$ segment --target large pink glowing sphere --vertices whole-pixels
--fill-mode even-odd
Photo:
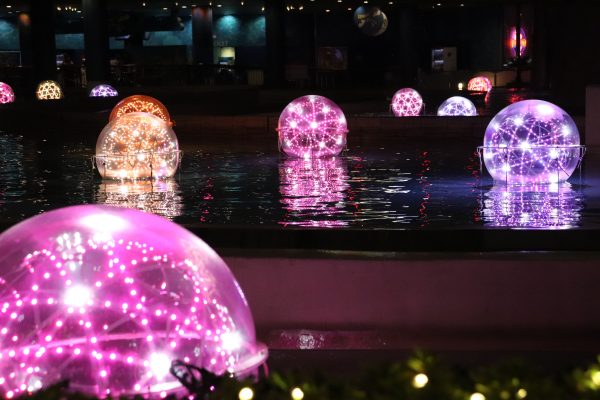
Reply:
[[[420,114],[423,107],[423,100],[420,94],[415,90],[411,88],[404,88],[397,91],[393,96],[391,105],[394,115],[398,117],[409,116],[417,116]]]
[[[219,374],[247,374],[264,362],[267,352],[263,345],[256,343],[253,319],[246,300],[236,280],[224,262],[208,245],[185,229],[160,217],[135,210],[92,205],[65,208],[45,213],[26,220],[0,235],[0,396],[10,398],[40,389],[62,380],[69,380],[71,389],[95,396],[142,394],[164,395],[182,389],[179,382],[168,372],[172,361],[179,360]]]
[[[341,109],[332,101],[327,98],[316,95],[308,95],[296,99],[289,103],[280,115],[278,126],[279,140],[279,148],[289,156],[307,158],[336,155],[340,153],[346,145],[347,124],[346,119]]]
[[[575,170],[581,157],[580,137],[576,124],[566,112],[554,104],[539,100],[525,100],[513,104],[500,111],[490,122],[485,132],[483,148],[483,158],[487,169],[495,180],[522,184],[527,183],[555,183],[567,180]]]
[[[476,116],[477,112],[476,108],[472,101],[466,98],[459,96],[453,96],[444,101],[439,107],[437,113],[438,116]]]
[[[492,83],[490,79],[484,76],[478,76],[469,80],[467,87],[467,91],[483,92],[487,92],[491,91],[493,87]]]
[[[110,121],[101,132],[97,141],[95,161],[99,172],[103,178],[120,179],[163,178],[172,177],[176,172],[180,159],[180,154],[177,137],[168,123],[152,114],[143,112],[134,112],[125,114]]]
[[[13,103],[15,100],[15,96],[11,86],[3,82],[0,82],[0,104],[2,104]]]

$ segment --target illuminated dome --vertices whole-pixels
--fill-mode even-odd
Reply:
[[[484,76],[478,76],[469,80],[467,87],[467,91],[483,92],[487,92],[491,91],[493,87],[492,83],[490,79]]]
[[[439,116],[477,116],[476,106],[470,100],[460,96],[455,96],[447,99],[439,106],[437,114]]]
[[[15,101],[15,96],[13,91],[10,85],[6,84],[7,83],[0,82],[0,104],[4,104],[11,103]]]
[[[55,81],[50,80],[46,80],[41,82],[37,87],[36,92],[36,96],[38,100],[56,100],[64,98],[63,92],[59,84]]]
[[[397,91],[393,96],[391,105],[394,115],[398,117],[409,116],[417,116],[420,114],[423,107],[423,99],[417,91],[411,88],[404,88]]]
[[[99,84],[92,89],[89,94],[89,97],[114,97],[118,96],[118,92],[115,88],[108,84]]]
[[[150,96],[138,95],[134,95],[126,98],[119,102],[113,109],[109,117],[109,122],[127,113],[142,112],[149,113],[154,115],[172,125],[172,121],[169,113],[166,107],[158,100]]]
[[[92,205],[65,208],[45,213],[26,220],[0,235],[0,292],[2,298],[0,320],[0,397],[13,398],[67,379],[71,389],[92,396],[113,396],[156,393],[163,396],[183,389],[169,371],[172,361],[180,360],[219,375],[231,372],[241,377],[254,372],[267,356],[266,348],[255,341],[255,328],[248,304],[237,282],[225,263],[208,245],[188,231],[161,217],[135,210]]]
[[[281,114],[278,122],[279,146],[282,151],[290,156],[306,158],[336,155],[340,153],[346,145],[347,124],[346,119],[341,109],[332,101],[327,98],[316,95],[308,95],[296,99],[287,105]]]
[[[142,178],[162,178],[174,176],[180,160],[180,153],[176,136],[169,124],[154,115],[142,112],[135,112],[126,114],[109,122],[101,132],[97,141],[95,158],[98,169],[103,178],[133,179]]]
[[[576,168],[582,155],[578,129],[572,118],[563,110],[554,104],[539,100],[524,100],[511,105],[500,111],[489,124],[485,132],[483,148],[483,158],[487,169],[494,180],[518,183],[554,183],[567,180]]]

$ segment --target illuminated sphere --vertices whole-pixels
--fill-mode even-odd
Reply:
[[[453,96],[444,101],[439,107],[437,113],[438,116],[477,116],[477,111],[475,105],[469,99],[459,96]]]
[[[467,91],[483,92],[487,92],[491,91],[493,87],[492,83],[490,79],[484,76],[478,76],[469,80],[467,87]]]
[[[13,91],[10,85],[6,84],[7,83],[0,82],[0,104],[2,104],[13,103],[15,100],[15,96]]]
[[[409,116],[417,116],[420,114],[423,107],[423,99],[417,91],[411,88],[404,88],[397,91],[393,96],[391,105],[394,115],[398,117]]]
[[[174,176],[180,160],[180,155],[177,138],[169,124],[154,115],[142,112],[135,112],[126,114],[109,122],[99,135],[96,146],[96,163],[102,178],[132,179],[143,178],[162,178]]]
[[[56,100],[61,99],[64,97],[62,89],[59,84],[55,81],[51,80],[47,80],[39,83],[36,90],[36,96],[38,100]]]
[[[99,84],[92,89],[89,94],[89,97],[114,97],[118,96],[118,92],[115,88],[110,85],[106,84]]]
[[[128,113],[139,112],[143,112],[152,114],[165,121],[168,123],[172,124],[170,115],[166,107],[158,100],[150,96],[138,95],[134,95],[126,98],[119,102],[113,109],[109,117],[109,122]]]
[[[580,154],[580,138],[576,124],[566,112],[554,104],[539,100],[525,100],[513,104],[500,111],[490,122],[485,132],[483,155],[485,165],[494,180],[518,183],[555,183],[567,180],[578,165]]]
[[[267,357],[266,347],[255,341],[255,328],[247,302],[237,282],[225,263],[208,245],[188,231],[161,217],[135,210],[94,205],[61,208],[31,218],[0,234],[0,395],[10,399],[67,379],[72,390],[93,396],[147,394],[166,395],[183,389],[169,371],[172,361],[179,360],[218,374],[231,373],[242,376],[252,373]]]
[[[336,155],[340,153],[346,145],[347,124],[346,119],[341,109],[332,101],[325,97],[314,95],[308,95],[296,99],[287,105],[281,114],[278,122],[279,144],[281,150],[289,156],[307,158]]]

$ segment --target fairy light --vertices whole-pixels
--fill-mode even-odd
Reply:
[[[404,88],[397,91],[394,95],[392,99],[391,105],[394,115],[398,117],[407,116],[417,116],[420,114],[423,107],[423,100],[420,94],[415,90],[411,88]]]
[[[128,113],[141,112],[152,114],[170,124],[173,124],[169,113],[166,107],[158,100],[152,97],[143,95],[134,95],[126,98],[119,102],[113,109],[109,117],[109,122]]]
[[[469,99],[459,96],[453,96],[444,101],[439,107],[437,113],[438,116],[473,116],[477,115],[476,107]]]
[[[2,104],[13,103],[15,100],[15,96],[13,90],[10,85],[7,84],[3,82],[0,82],[0,104]]]
[[[63,92],[59,84],[55,81],[50,80],[46,80],[39,83],[36,90],[36,96],[38,100],[56,100],[64,98]]]

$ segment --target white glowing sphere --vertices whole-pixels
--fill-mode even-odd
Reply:
[[[495,180],[521,184],[530,183],[557,183],[567,180],[575,170],[579,162],[581,152],[579,132],[573,119],[561,108],[549,102],[538,100],[525,100],[511,105],[500,111],[489,124],[485,132],[483,148],[483,158],[487,169]]]
[[[47,80],[39,83],[36,90],[36,96],[38,100],[58,100],[63,98],[64,96],[61,86],[55,81],[51,80]]]
[[[160,178],[170,177],[175,174],[180,160],[180,155],[177,138],[169,123],[151,114],[142,112],[134,112],[125,114],[109,122],[102,131],[97,141],[96,148],[96,165],[103,178],[121,179]]]
[[[404,88],[397,91],[394,95],[392,99],[391,105],[394,115],[398,117],[409,116],[417,116],[420,114],[423,107],[423,100],[420,94],[415,90],[411,88]]]
[[[439,107],[437,113],[438,116],[476,116],[477,112],[476,108],[472,101],[466,98],[459,96],[453,96],[444,101]]]

